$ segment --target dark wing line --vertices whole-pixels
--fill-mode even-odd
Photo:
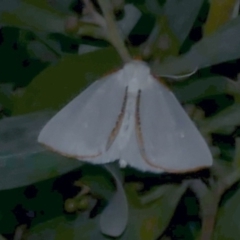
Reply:
[[[154,168],[160,169],[166,172],[171,173],[184,173],[198,171],[205,168],[205,167],[194,168],[190,169],[182,170],[180,171],[176,169],[169,169],[156,165],[150,161],[146,155],[145,149],[144,146],[144,141],[141,128],[140,109],[141,94],[141,90],[138,90],[138,93],[136,101],[135,118],[135,125],[137,140],[141,156],[148,165]],[[149,107],[151,107],[150,105]],[[161,147],[160,145],[159,147]]]
[[[81,160],[81,159],[84,160],[92,159],[100,156],[101,154],[102,156],[102,152],[96,153],[98,154],[90,155],[77,155],[67,154],[63,152],[56,150],[53,148],[47,145],[41,143],[41,145],[42,145],[47,149],[51,151],[59,154],[66,157],[73,158]]]
[[[106,151],[109,150],[109,149],[113,143],[120,129],[124,118],[125,112],[128,96],[128,87],[126,87],[124,96],[122,105],[120,114],[119,115],[116,122],[115,126],[112,130],[108,138],[108,140],[106,146]]]

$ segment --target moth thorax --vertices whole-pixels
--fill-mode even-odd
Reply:
[[[145,62],[136,60],[134,60],[124,65],[123,71],[130,73],[130,74],[134,72],[140,73],[144,73],[144,72],[148,74],[150,73],[150,70],[148,66]]]
[[[135,109],[136,99],[135,94],[129,93],[131,94],[128,94],[127,104],[126,107],[123,121],[117,138],[118,144],[119,149],[122,150],[126,147],[127,144],[129,144],[130,137],[134,128],[134,115],[133,113]]]
[[[148,88],[151,84],[151,82],[150,75],[142,74],[144,75],[139,75],[134,77],[131,79],[130,80],[128,84],[128,92],[131,93],[137,94],[139,90],[143,90]]]
[[[136,78],[132,78],[129,82],[128,88],[128,92],[131,93],[136,93],[136,95],[139,89],[140,89],[142,84],[141,85],[141,80]]]

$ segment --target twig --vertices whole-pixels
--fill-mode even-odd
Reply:
[[[218,208],[218,204],[220,199],[220,197],[210,190],[207,187],[201,180],[197,179],[198,180],[192,180],[190,184],[190,189],[195,193],[199,200],[200,204],[202,219],[202,225],[201,234],[199,239],[202,240],[211,240],[212,235],[214,228],[216,216]]]
[[[27,228],[27,225],[25,224],[21,224],[23,225],[18,226],[15,231],[15,233],[13,239],[14,240],[22,240],[23,238],[23,236]]]
[[[91,1],[89,0],[83,0],[83,1],[85,5],[84,11],[83,13],[84,15],[88,15],[92,18],[88,19],[90,18],[84,18],[82,19],[89,23],[92,23],[96,24],[102,28],[106,29],[106,24],[105,20],[95,9]]]
[[[157,23],[156,23],[153,29],[145,43],[144,42],[140,48],[141,48],[142,55],[147,58],[151,56],[153,48],[154,42],[155,42],[157,37],[159,34],[159,28]]]
[[[240,169],[236,169],[236,170],[219,180],[216,187],[218,190],[218,192],[221,198],[222,194],[223,195],[226,190],[227,190],[234,184],[240,180]]]
[[[222,196],[226,190],[230,188],[233,184],[240,180],[240,172],[239,168],[228,175],[218,180],[212,185],[211,189],[208,189],[206,185],[200,180],[192,180],[189,186],[191,190],[195,193],[199,200],[200,204],[202,219],[202,228],[200,238],[200,240],[211,240],[212,238],[213,233],[218,209],[218,206]]]
[[[221,197],[218,192],[219,191],[212,191],[214,192],[210,192],[202,199],[204,199],[201,205],[202,213],[202,226],[200,240],[211,240],[212,238],[213,233],[215,225],[216,218],[218,209],[218,207]]]
[[[85,185],[84,184],[81,190],[74,198],[77,199],[81,199],[81,197],[90,193],[91,191],[89,187]]]
[[[104,15],[106,22],[106,30],[109,40],[116,49],[124,62],[129,62],[131,59],[131,57],[125,46],[118,28],[116,24],[114,19],[114,15],[111,6],[111,2],[108,0],[98,0],[100,6]]]

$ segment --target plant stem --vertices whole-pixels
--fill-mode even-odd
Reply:
[[[202,225],[201,234],[199,240],[211,240],[214,228],[216,216],[218,208],[218,204],[220,199],[220,197],[217,191],[213,191],[209,190],[205,184],[200,180],[196,180],[192,180],[190,186],[191,190],[195,193],[199,200],[202,218]]]
[[[218,206],[222,196],[226,190],[230,188],[233,184],[239,181],[240,177],[240,170],[236,168],[236,170],[227,175],[228,176],[223,177],[217,181],[212,185],[211,189],[208,189],[206,185],[200,180],[199,179],[195,180],[191,180],[190,185],[191,190],[195,193],[199,200],[200,204],[201,211],[202,217],[202,227],[201,234],[199,239],[202,240],[211,240],[212,238],[213,233],[215,225],[218,208]]]
[[[25,224],[23,224],[17,227],[14,235],[13,240],[22,240],[23,238],[23,236],[27,229],[27,225]]]
[[[202,201],[204,202],[201,207],[202,211],[202,226],[200,240],[211,240],[212,238],[213,233],[218,209],[218,205],[220,200],[220,196],[217,194],[212,194],[211,192],[211,197],[209,193],[207,197],[206,196],[206,201]]]
[[[125,46],[123,41],[119,30],[116,24],[114,19],[114,15],[112,10],[111,3],[109,0],[98,0],[99,4],[101,8],[106,21],[106,28],[109,39],[112,44],[116,49],[124,62],[129,62],[131,59],[131,57]]]

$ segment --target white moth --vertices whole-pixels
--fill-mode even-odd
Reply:
[[[95,164],[102,164],[119,160],[120,166],[124,167],[128,165],[139,170],[157,173],[166,172],[182,172],[195,171],[212,165],[212,157],[208,147],[203,138],[197,129],[175,97],[172,92],[151,75],[149,67],[143,62],[134,60],[124,65],[122,69],[99,80],[94,83],[69,103],[48,122],[41,131],[39,136],[38,141],[53,150],[67,156],[72,157]]]

